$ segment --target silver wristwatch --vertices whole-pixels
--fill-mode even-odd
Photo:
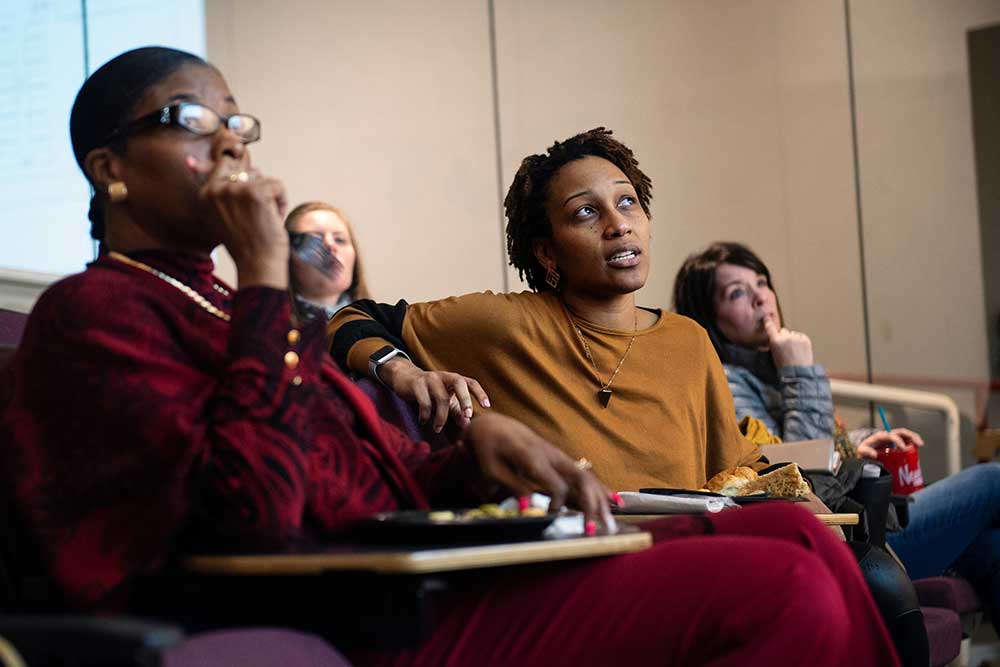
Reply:
[[[384,383],[378,374],[379,368],[395,357],[400,356],[410,360],[410,357],[403,351],[391,345],[387,345],[380,348],[369,356],[368,365],[369,375],[384,385]]]

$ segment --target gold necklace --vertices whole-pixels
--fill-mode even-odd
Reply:
[[[634,323],[633,334],[624,353],[618,363],[607,383],[603,382],[601,376],[586,340],[581,329],[571,314],[570,318],[575,330],[583,345],[586,357],[590,362],[592,366],[598,382],[601,386],[600,390],[597,392],[597,396],[603,407],[607,408],[613,393],[610,387],[619,372],[631,349],[636,338],[637,326],[637,313],[634,313]]]
[[[148,265],[128,257],[116,251],[110,251],[109,257],[154,275],[179,290],[208,312],[217,317],[227,322],[231,321],[231,316],[212,304],[204,297],[192,288],[171,276]],[[222,293],[228,296],[228,291],[220,287],[215,288]]]

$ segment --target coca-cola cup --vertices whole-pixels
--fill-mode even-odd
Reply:
[[[878,453],[878,461],[884,466],[891,476],[892,493],[898,495],[908,495],[924,487],[918,452],[914,445],[907,448],[891,447],[880,449]]]

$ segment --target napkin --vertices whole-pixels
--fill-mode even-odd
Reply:
[[[544,531],[543,536],[552,539],[583,536],[585,527],[583,514],[579,512],[568,512],[557,517]],[[550,497],[540,493],[533,493],[529,498],[529,506],[539,508],[548,511],[550,507]],[[515,497],[509,497],[498,504],[501,508],[507,510],[513,510],[519,508],[519,499]],[[612,524],[606,528],[606,534],[617,534],[617,526],[612,518]],[[565,512],[566,508],[560,508]]]
[[[717,513],[727,508],[740,506],[731,498],[722,496],[684,495],[685,494],[667,495],[623,491],[618,493],[624,503],[622,507],[616,508],[617,512],[627,514],[686,514],[706,512]]]

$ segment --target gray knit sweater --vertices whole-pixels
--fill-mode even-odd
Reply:
[[[832,393],[825,371],[821,365],[784,367],[778,370],[776,384],[769,384],[758,378],[748,369],[741,366],[726,364],[724,367],[733,396],[738,420],[749,415],[761,420],[772,433],[787,441],[832,438],[834,429]]]

